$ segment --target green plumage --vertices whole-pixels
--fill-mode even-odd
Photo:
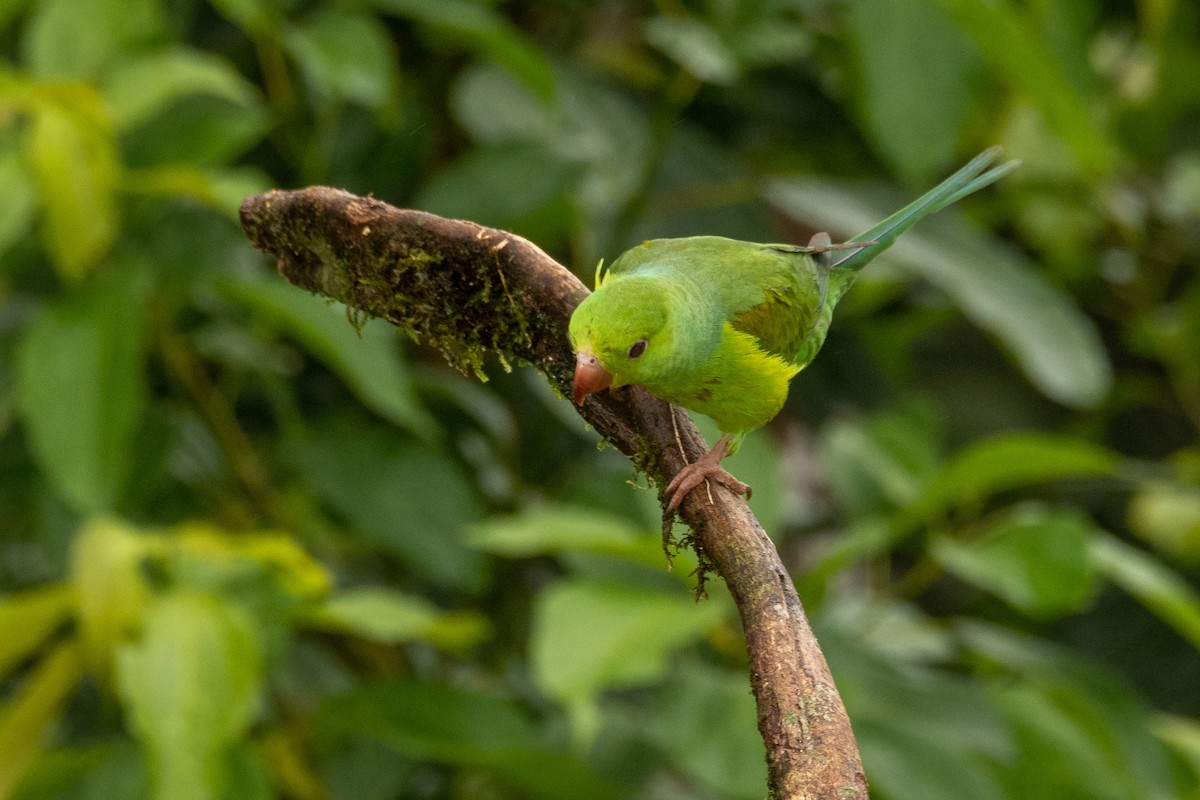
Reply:
[[[599,280],[596,291],[577,308],[570,322],[571,342],[577,353],[594,355],[602,368],[613,376],[612,385],[641,384],[656,397],[711,417],[730,439],[729,453],[735,450],[745,432],[764,425],[782,409],[790,380],[813,359],[825,340],[834,308],[861,269],[917,221],[1007,174],[1016,162],[989,169],[1000,154],[994,147],[913,203],[861,235],[852,246],[831,247],[752,243],[710,236],[648,241],[622,254]]]

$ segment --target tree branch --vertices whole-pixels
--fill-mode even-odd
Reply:
[[[274,191],[248,198],[241,208],[242,225],[255,246],[277,255],[279,272],[295,285],[338,300],[366,314],[381,317],[436,344],[459,369],[479,371],[485,351],[537,366],[563,396],[570,397],[574,363],[566,333],[571,312],[589,292],[572,274],[531,243],[511,233],[417,211],[396,209],[382,202],[323,187],[288,192]],[[742,499],[714,484],[711,504],[701,491],[690,494],[680,510],[702,555],[723,576],[739,609],[749,652],[751,685],[757,703],[759,728],[766,746],[770,788],[775,799],[866,798],[867,787],[848,717],[790,578],[772,544]],[[677,471],[706,451],[706,444],[684,413],[654,398],[639,387],[589,396],[580,414],[661,488]]]

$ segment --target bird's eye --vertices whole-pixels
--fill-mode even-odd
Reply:
[[[648,343],[646,339],[643,338],[636,341],[628,350],[627,355],[629,359],[635,359],[641,356],[645,352]]]

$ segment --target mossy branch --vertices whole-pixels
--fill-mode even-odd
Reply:
[[[589,292],[573,274],[529,242],[511,233],[413,210],[400,210],[378,201],[322,186],[295,191],[274,191],[248,198],[240,209],[243,228],[256,247],[277,255],[279,272],[292,283],[408,329],[438,346],[452,363],[464,370],[479,370],[485,351],[538,367],[562,395],[570,397],[574,363],[566,333],[571,312]],[[770,789],[774,799],[866,798],[867,788],[850,722],[790,578],[773,545],[740,497],[713,485],[711,504],[703,492],[692,492],[680,510],[702,557],[725,581],[737,605],[747,641],[752,689],[757,703],[759,728],[766,746]],[[590,395],[580,414],[662,488],[678,470],[704,453],[707,445],[686,416],[635,386],[626,392]]]

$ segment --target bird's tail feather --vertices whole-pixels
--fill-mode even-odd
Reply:
[[[1005,176],[1019,165],[1020,161],[1010,161],[998,166],[991,166],[1001,157],[1001,147],[992,147],[977,156],[965,166],[915,201],[858,236],[853,241],[871,242],[860,248],[840,254],[829,263],[829,267],[857,271],[872,260],[924,216],[937,212],[972,193],[987,186]]]

